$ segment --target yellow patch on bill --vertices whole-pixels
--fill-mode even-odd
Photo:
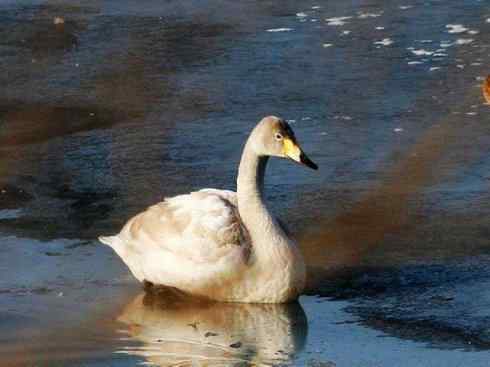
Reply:
[[[294,160],[299,162],[300,160],[300,156],[301,152],[299,147],[290,139],[289,138],[285,138],[283,142],[283,152],[285,156],[289,157]]]

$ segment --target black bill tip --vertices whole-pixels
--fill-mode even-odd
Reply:
[[[318,166],[312,161],[302,152],[301,151],[300,158],[300,162],[310,168],[316,170],[318,170]]]

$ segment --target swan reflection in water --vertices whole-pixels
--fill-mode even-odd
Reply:
[[[162,292],[141,294],[125,307],[118,320],[126,324],[130,336],[129,340],[141,342],[139,346],[128,346],[116,352],[143,357],[150,365],[165,366],[212,366],[283,365],[291,362],[296,352],[302,349],[306,341],[307,329],[307,321],[305,313],[299,303],[285,304],[253,304],[219,303],[201,300],[190,300],[168,291]]]

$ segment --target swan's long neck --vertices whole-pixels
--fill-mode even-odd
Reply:
[[[237,183],[237,189],[238,207],[241,218],[250,235],[254,249],[258,255],[274,252],[274,247],[288,244],[288,239],[276,221],[269,212],[265,203],[264,196],[264,178],[268,157],[258,155],[252,147],[251,139],[249,139],[244,149],[239,168]]]
[[[251,242],[251,263],[252,291],[257,291],[257,282],[263,286],[264,298],[282,302],[297,298],[304,288],[305,282],[305,266],[303,258],[294,241],[290,240],[268,210],[264,198],[264,177],[268,158],[257,153],[254,144],[256,137],[254,130],[248,140],[243,151],[238,173],[237,188],[238,210],[242,221],[248,232]]]

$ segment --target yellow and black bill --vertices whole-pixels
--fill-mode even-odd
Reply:
[[[285,156],[297,162],[315,170],[319,167],[312,161],[309,158],[302,150],[295,141],[289,138],[285,138],[283,144],[283,152]]]

